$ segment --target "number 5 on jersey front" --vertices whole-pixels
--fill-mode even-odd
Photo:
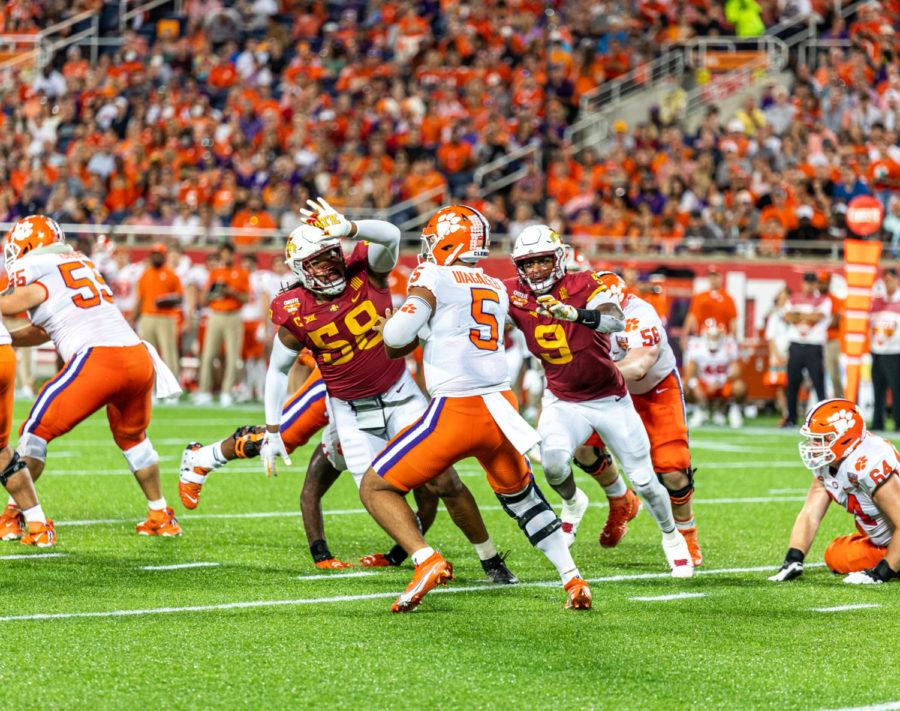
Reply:
[[[471,288],[472,297],[471,314],[478,327],[470,329],[469,334],[470,340],[479,350],[498,351],[499,326],[497,316],[484,308],[489,304],[495,304],[499,309],[499,297],[494,290],[483,288]]]

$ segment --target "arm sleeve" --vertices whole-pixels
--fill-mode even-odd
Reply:
[[[388,222],[380,220],[361,220],[355,222],[357,230],[356,240],[364,240],[370,243],[368,251],[368,265],[375,273],[388,273],[397,265],[401,235],[399,228]]]
[[[413,341],[422,327],[426,325],[432,313],[432,307],[427,301],[418,296],[408,296],[401,309],[392,316],[386,323],[382,333],[385,344],[391,348],[402,348]]]
[[[265,383],[265,412],[267,425],[281,425],[283,405],[287,397],[288,383],[288,373],[299,354],[282,343],[277,335],[274,340]]]

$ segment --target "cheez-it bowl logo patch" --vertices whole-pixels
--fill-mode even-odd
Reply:
[[[286,312],[292,315],[296,314],[300,307],[299,298],[295,298],[287,300],[283,303],[283,307]]]
[[[518,307],[523,308],[527,305],[528,301],[528,296],[518,291],[514,291],[510,296],[510,300],[512,304]]]

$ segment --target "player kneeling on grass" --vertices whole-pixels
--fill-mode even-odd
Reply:
[[[854,515],[859,532],[833,540],[825,550],[825,563],[833,572],[847,575],[843,581],[853,584],[877,584],[900,577],[900,537],[896,533],[900,526],[900,457],[895,447],[885,439],[867,432],[862,414],[853,402],[842,399],[822,401],[812,409],[800,431],[806,439],[799,445],[801,458],[815,478],[792,531],[787,555],[779,572],[768,579],[779,582],[795,579],[803,573],[803,562],[829,505],[833,500]]]
[[[486,472],[488,481],[508,515],[515,519],[530,543],[542,552],[558,571],[567,594],[566,608],[590,609],[592,597],[569,552],[559,520],[534,481],[525,453],[539,442],[539,436],[518,413],[509,382],[502,331],[510,304],[503,282],[488,276],[475,264],[489,254],[490,226],[482,214],[464,205],[452,205],[435,212],[423,231],[423,263],[410,275],[407,301],[385,322],[382,335],[391,355],[399,357],[422,339],[426,387],[433,400],[419,421],[395,435],[365,474],[360,491],[362,501],[377,522],[410,553],[416,566],[413,580],[392,606],[393,613],[414,610],[428,591],[452,578],[452,565],[426,543],[404,498],[406,492],[435,478],[443,470],[464,458],[475,457]]]
[[[162,493],[159,474],[159,458],[146,434],[151,417],[154,382],[159,398],[181,393],[177,381],[152,347],[140,340],[113,302],[113,294],[89,258],[67,245],[62,231],[55,221],[42,215],[19,219],[12,229],[5,243],[6,268],[15,291],[0,298],[0,312],[7,315],[27,311],[31,325],[11,333],[13,346],[36,346],[50,340],[66,363],[62,370],[42,388],[22,428],[17,450],[36,481],[45,467],[48,444],[105,406],[111,432],[148,501],[148,518],[136,527],[139,534],[151,536],[177,536],[182,531]]]
[[[713,319],[707,319],[703,326],[701,336],[690,340],[685,358],[685,380],[688,391],[697,407],[690,421],[690,427],[698,427],[704,424],[711,415],[715,425],[725,425],[727,408],[727,424],[736,430],[744,424],[741,408],[746,396],[746,386],[740,375],[739,354],[737,344],[725,334],[721,326]]]

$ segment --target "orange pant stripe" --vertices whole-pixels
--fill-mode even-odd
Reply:
[[[326,387],[318,370],[314,370],[300,388],[284,405],[282,416],[281,433],[286,449],[290,452],[306,443],[320,430],[328,423],[326,408]]]

